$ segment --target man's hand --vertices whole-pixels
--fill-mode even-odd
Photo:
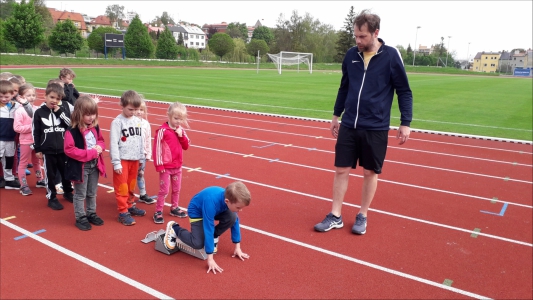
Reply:
[[[212,269],[213,271],[213,273],[216,274],[216,270],[217,271],[221,273],[223,270],[223,269],[219,267],[216,263],[213,258],[213,254],[209,254],[207,259],[208,269],[207,273],[209,273]]]
[[[331,132],[333,136],[333,137],[337,138],[338,136],[339,127],[338,116],[333,115],[332,121],[330,127]]]
[[[242,252],[240,247],[240,243],[237,243],[235,247],[234,253],[233,253],[232,257],[237,257],[244,261],[244,259],[249,259],[249,255],[245,253]]]
[[[399,144],[400,145],[404,144],[408,139],[410,134],[410,127],[406,126],[401,126],[398,128],[397,137],[395,138],[400,139]]]

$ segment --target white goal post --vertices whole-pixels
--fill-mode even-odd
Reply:
[[[313,53],[290,52],[282,51],[277,54],[268,54],[269,58],[273,61],[277,68],[279,75],[282,71],[282,65],[298,65],[298,72],[302,63],[308,66],[309,72],[312,75]]]

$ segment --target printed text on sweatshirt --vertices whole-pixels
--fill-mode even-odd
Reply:
[[[110,131],[110,155],[114,170],[121,169],[121,160],[138,160],[142,162],[145,160],[143,140],[142,136],[141,119],[135,116],[127,118],[121,114],[112,121]]]

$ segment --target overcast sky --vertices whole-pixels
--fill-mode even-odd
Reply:
[[[458,59],[473,58],[477,52],[511,50],[515,48],[523,48],[528,49],[533,47],[533,8],[531,0],[523,1],[125,1],[119,0],[97,1],[72,1],[46,1],[47,7],[85,13],[93,17],[105,14],[105,10],[108,5],[117,4],[124,6],[124,11],[136,11],[143,22],[147,22],[167,11],[175,21],[181,20],[202,25],[206,23],[238,22],[253,26],[258,19],[266,26],[275,27],[279,14],[284,14],[287,20],[295,9],[302,17],[307,11],[313,17],[324,23],[333,25],[336,30],[341,29],[351,6],[357,11],[368,8],[381,17],[381,30],[379,36],[390,46],[402,45],[406,48],[409,43],[414,48],[415,42],[424,46],[440,43],[442,36],[446,47],[455,52]]]

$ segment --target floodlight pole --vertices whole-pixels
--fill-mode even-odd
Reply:
[[[422,27],[421,26],[417,26],[417,28],[415,38],[415,46],[414,44],[415,50],[413,50],[413,66],[414,66],[416,54],[416,50],[415,52],[416,48],[417,38],[418,29]]]
[[[471,42],[468,42],[467,55],[467,68],[469,65],[469,58],[468,53],[469,55],[469,46]]]
[[[447,63],[449,51],[449,45],[451,37],[452,36],[448,36],[449,40],[448,43],[447,54],[445,66],[447,67]]]

